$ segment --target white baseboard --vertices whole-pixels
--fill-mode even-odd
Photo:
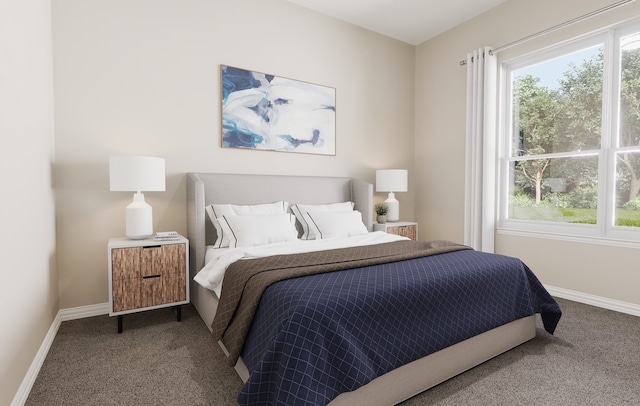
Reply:
[[[51,346],[61,323],[61,311],[59,311],[56,316],[45,337],[17,392],[12,401],[11,406],[22,406],[26,401]]]
[[[109,303],[99,304],[59,310],[50,327],[38,351],[17,392],[12,401],[11,406],[23,406],[25,403],[53,342],[62,321],[66,321],[107,314],[109,313]]]
[[[108,301],[107,303],[98,304],[78,307],[65,309],[61,309],[59,313],[61,313],[61,321],[66,321],[109,314],[110,309]]]
[[[545,287],[550,294],[557,297],[581,303],[590,305],[615,311],[636,316],[640,316],[640,305],[584,293],[556,287],[545,285]]]

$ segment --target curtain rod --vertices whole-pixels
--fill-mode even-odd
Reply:
[[[494,54],[512,47],[542,36],[587,19],[603,13],[632,2],[636,0],[624,0],[611,4],[602,8],[570,20],[536,33],[491,50],[490,53]],[[462,60],[459,65],[463,66],[466,65],[466,60]]]

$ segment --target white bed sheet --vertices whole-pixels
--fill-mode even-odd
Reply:
[[[330,238],[318,240],[301,240],[250,247],[228,248],[219,248],[207,247],[205,258],[205,266],[195,275],[194,280],[203,287],[214,292],[219,299],[225,270],[233,263],[239,260],[286,254],[291,254],[343,248],[378,244],[403,240],[407,240],[408,238],[386,233],[381,231],[377,231],[362,235],[347,237]]]

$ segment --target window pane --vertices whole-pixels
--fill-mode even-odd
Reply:
[[[620,80],[621,84],[620,109],[620,121],[619,146],[635,146],[640,145],[640,33],[621,38],[621,76]]]
[[[616,206],[615,225],[622,226],[640,227],[640,152],[621,152],[617,154],[616,187]]]
[[[535,220],[595,224],[597,216],[597,202],[598,156],[582,156],[580,157],[531,160],[512,162],[510,170],[510,186],[509,219]]]
[[[595,149],[600,148],[601,131],[603,71],[603,48],[598,46],[576,52],[513,71],[512,76],[513,102],[512,116],[513,120],[511,156],[521,156]]]

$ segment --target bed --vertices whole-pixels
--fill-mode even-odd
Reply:
[[[397,360],[394,364],[376,365],[362,377],[351,382],[350,372],[335,372],[346,374],[338,379],[339,389],[321,387],[311,394],[298,395],[316,383],[308,383],[308,370],[291,370],[290,365],[301,363],[298,359],[291,359],[290,348],[283,352],[290,359],[284,360],[281,342],[271,339],[273,326],[267,323],[284,324],[283,318],[266,321],[293,286],[308,295],[320,286],[323,293],[338,277],[344,285],[346,280],[363,280],[364,276],[393,271],[385,260],[373,263],[361,256],[371,250],[365,246],[346,249],[328,246],[332,257],[336,253],[345,254],[355,264],[332,270],[330,278],[323,273],[285,279],[269,285],[253,307],[254,320],[248,324],[239,349],[234,340],[218,341],[245,384],[239,398],[240,404],[267,404],[278,402],[282,404],[379,405],[396,404],[535,337],[535,312],[541,312],[546,329],[552,333],[561,315],[561,310],[526,266],[516,259],[480,253],[455,244],[401,241],[383,240],[383,245],[401,251],[389,254],[395,264],[419,263],[419,267],[438,267],[444,258],[450,258],[444,266],[444,275],[449,275],[452,267],[464,268],[475,279],[482,272],[472,269],[476,264],[492,263],[489,268],[516,267],[526,274],[523,281],[515,282],[519,295],[526,295],[522,304],[511,303],[513,298],[495,299],[508,304],[497,306],[478,306],[494,313],[512,313],[512,307],[520,306],[518,316],[499,315],[504,320],[491,327],[473,327],[474,333],[458,332],[458,321],[447,334],[449,342],[443,349],[436,346],[426,354]],[[228,313],[229,305],[224,291],[208,289],[193,280],[204,267],[209,247],[218,241],[215,229],[207,217],[206,207],[213,204],[254,205],[282,201],[312,205],[337,204],[341,202],[353,202],[353,210],[359,212],[365,231],[373,231],[373,185],[354,178],[200,173],[188,173],[187,178],[187,211],[190,257],[191,301],[207,326],[215,333],[220,327],[221,314]],[[306,363],[323,366],[324,370],[313,370],[320,375],[317,381],[325,381],[333,375],[334,367],[317,355],[326,349],[319,347],[306,352]],[[327,345],[336,352],[344,351],[339,357],[352,359],[353,355],[348,342],[341,348],[344,338],[340,337],[340,344],[324,338],[318,346]],[[377,342],[386,341],[386,337],[367,344],[367,351],[394,351],[404,345],[391,340],[386,344]],[[409,244],[419,245],[431,254],[408,259],[405,252]],[[421,333],[407,348],[430,346]],[[269,381],[269,391],[280,393],[261,398],[253,393],[265,391],[264,381]],[[403,306],[402,301],[386,302],[393,295],[374,293],[385,299],[385,306]],[[370,359],[345,369],[368,369]],[[288,382],[270,382],[288,373]],[[298,236],[307,231],[296,221]],[[356,328],[367,331],[370,320]],[[313,280],[313,288],[297,286]],[[285,255],[296,260],[304,260],[301,255]],[[434,302],[424,306],[430,309],[439,306]],[[305,331],[305,334],[323,335],[316,331]],[[453,305],[460,312],[467,312],[461,306]],[[262,303],[272,297],[275,304]],[[318,321],[317,325],[322,326],[332,322]],[[290,388],[302,379],[297,389]],[[269,370],[257,370],[269,364]],[[231,313],[239,312],[238,308],[231,308]],[[296,392],[292,398],[287,392]],[[304,327],[315,323],[310,320]],[[474,286],[485,284],[476,281]],[[461,320],[466,316],[458,314]]]

